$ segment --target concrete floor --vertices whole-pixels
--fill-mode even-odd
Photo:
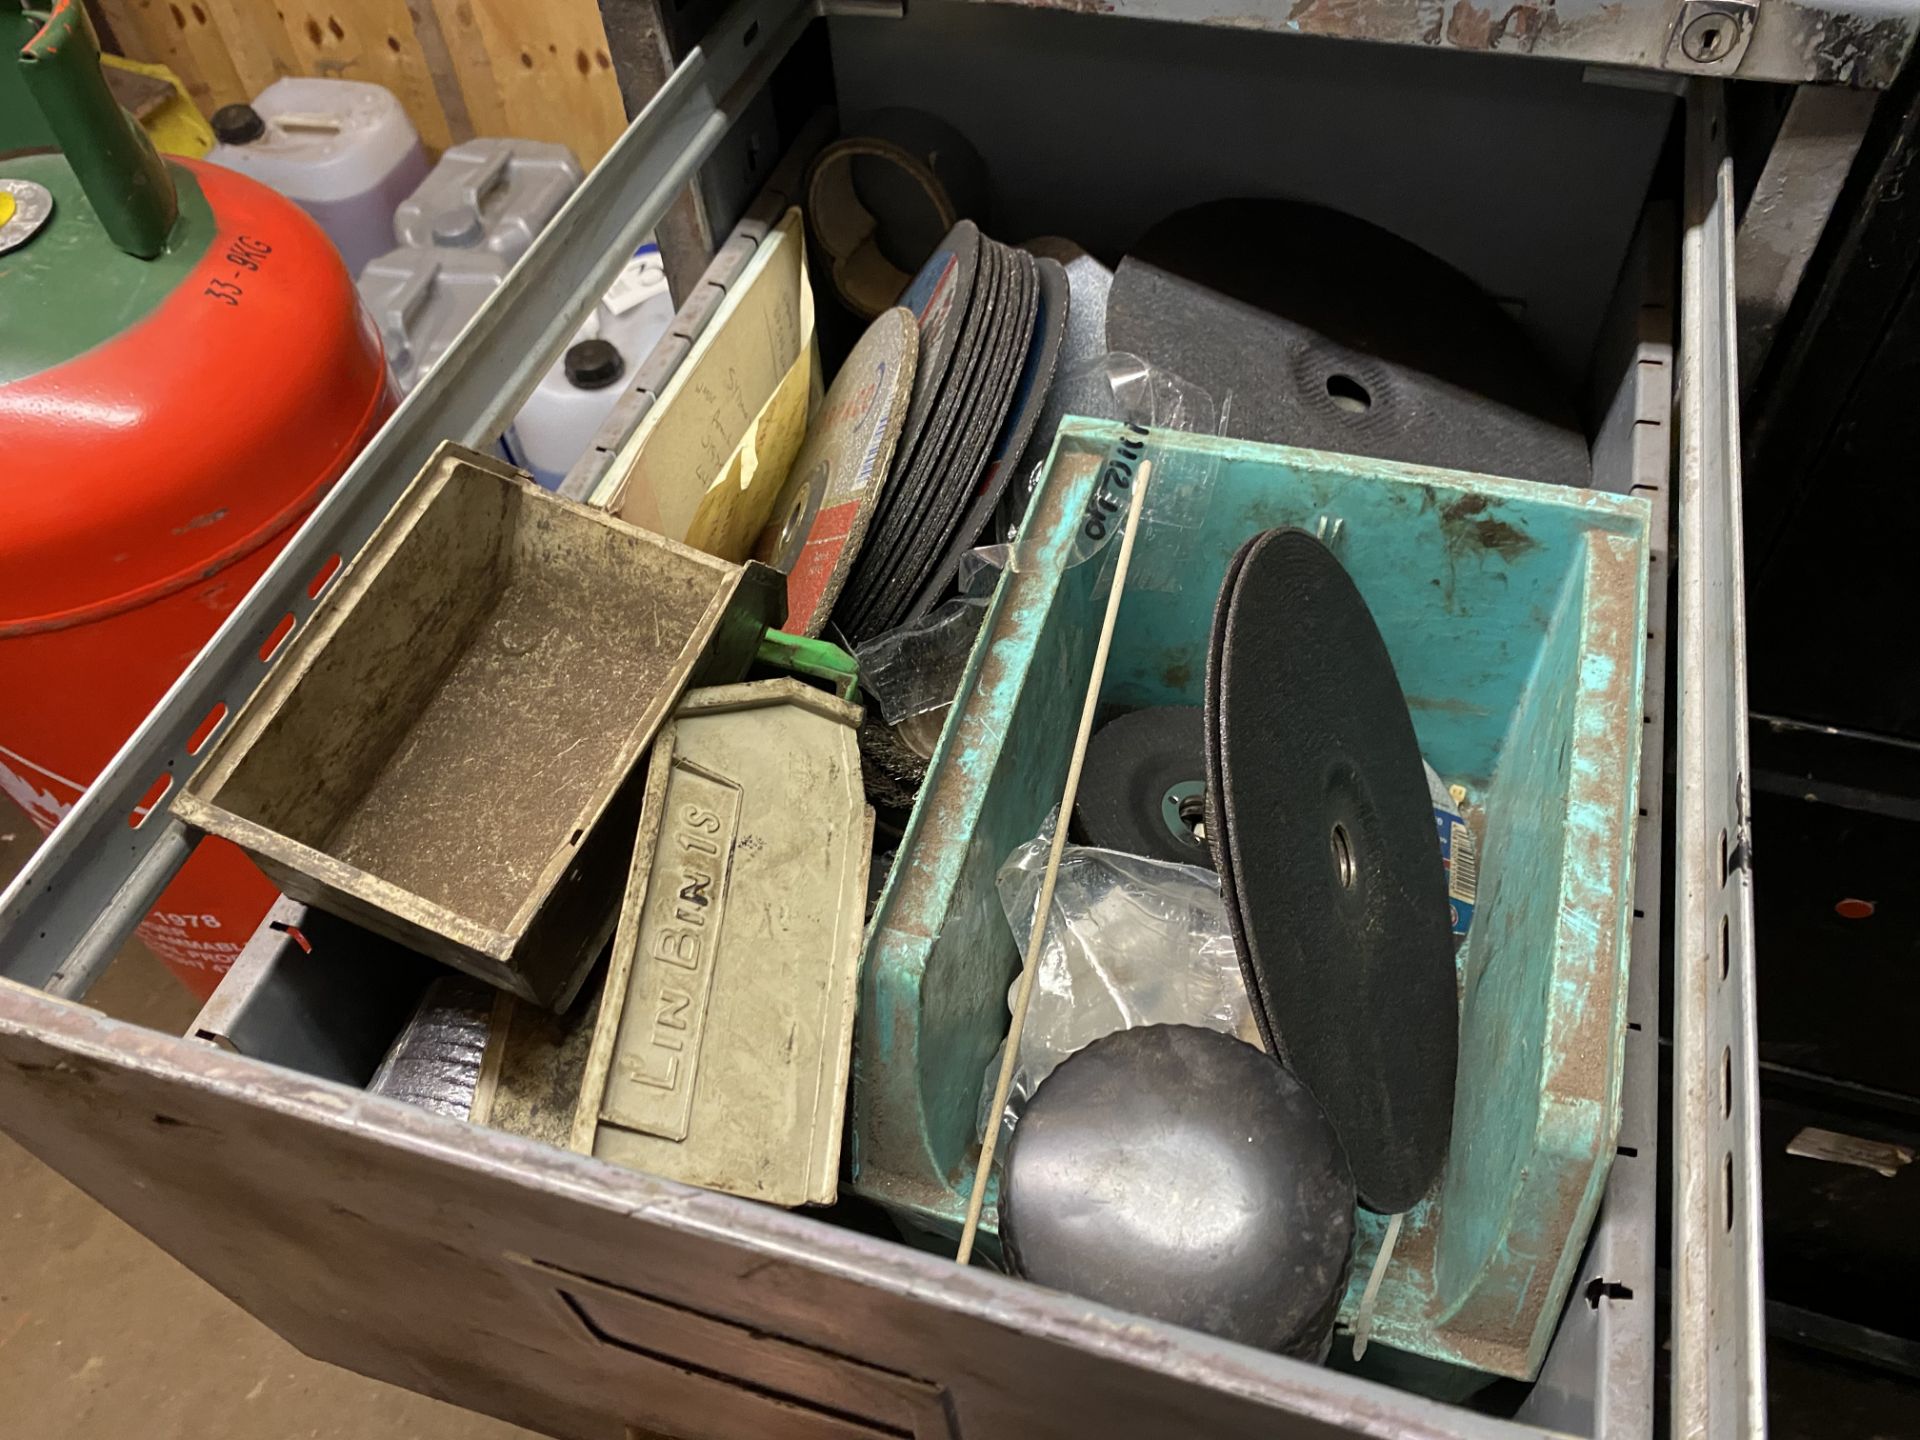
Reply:
[[[0,1433],[12,1440],[95,1440],[116,1435],[156,1440],[512,1440],[532,1434],[307,1358],[0,1134]],[[178,1034],[188,1028],[198,1004],[137,941],[117,959],[88,1001],[111,1015]],[[0,885],[24,863],[39,836],[17,811],[0,799]]]

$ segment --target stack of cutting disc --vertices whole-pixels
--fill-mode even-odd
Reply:
[[[834,609],[834,622],[849,641],[859,643],[931,609],[954,577],[963,554],[978,542],[1040,416],[1065,329],[1068,289],[1061,265],[983,237],[971,222],[961,221],[928,262],[901,301],[920,323],[919,353],[905,427],[873,512],[865,543]]]

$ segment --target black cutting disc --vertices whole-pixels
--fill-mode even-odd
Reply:
[[[1322,207],[1277,198],[1214,201],[1175,214],[1152,228],[1121,262],[1108,297],[1105,332],[1110,350],[1136,354],[1231,403],[1222,430],[1233,437],[1585,487],[1591,476],[1588,446],[1566,389],[1515,321],[1470,279],[1426,251],[1368,222]]]
[[[978,276],[958,347],[915,454],[909,456],[884,493],[860,561],[835,610],[835,624],[857,644],[908,619],[917,599],[934,588],[934,578],[947,557],[957,560],[985,524],[987,506],[974,518],[975,501],[997,436],[1003,428],[1020,382],[1041,306],[1040,272],[1035,257],[983,238],[979,242]],[[965,546],[958,539],[972,525]]]
[[[914,314],[922,334],[907,422],[894,455],[898,466],[919,443],[920,434],[934,401],[938,398],[971,301],[979,261],[980,235],[972,221],[961,220],[926,263],[898,302]]]
[[[1119,1031],[1095,1041],[1060,1064],[1035,1090],[1014,1131],[1002,1178],[999,1231],[1013,1273],[1050,1287],[1261,1348],[1310,1359],[1324,1359],[1349,1271],[1354,1227],[1354,1188],[1339,1141],[1324,1112],[1298,1080],[1254,1047],[1227,1035],[1191,1026],[1159,1025]]]
[[[1166,706],[1133,711],[1104,724],[1090,741],[1074,810],[1081,838],[1086,844],[1172,862],[1212,867],[1212,854],[1204,838],[1205,734],[1203,710],[1198,706]]]
[[[915,598],[926,593],[933,601],[944,597],[932,591],[931,582],[944,557],[952,552],[957,571],[956,534],[963,528],[986,468],[996,435],[1004,425],[1018,385],[1040,305],[1038,262],[1026,252],[999,246],[1007,271],[1007,284],[996,301],[978,382],[947,452],[936,463],[928,505],[905,566],[898,572],[885,600],[888,626],[900,624],[913,615]],[[971,547],[978,525],[960,551]]]
[[[1217,605],[1210,645],[1206,697],[1208,837],[1262,1038],[1324,1105],[1347,1151],[1361,1201],[1381,1213],[1403,1212],[1429,1191],[1444,1166],[1450,1137],[1458,1043],[1458,1006],[1446,884],[1422,759],[1392,662],[1365,601],[1339,561],[1303,529],[1276,529],[1254,537],[1237,553]]]
[[[877,504],[863,552],[847,581],[835,611],[835,622],[857,643],[888,626],[871,615],[914,539],[933,488],[932,461],[945,447],[965,397],[977,374],[989,317],[1007,276],[1000,248],[963,222],[972,240],[970,277],[964,310],[951,315],[945,323],[950,340],[945,372],[931,392],[923,395],[918,374],[907,426],[893,459],[890,477]],[[914,419],[924,401],[926,409],[917,427]],[[927,359],[923,338],[922,363]]]
[[[1114,273],[1070,241],[1045,238],[1027,243],[1028,251],[1063,266],[1068,290],[1064,335],[1041,412],[1001,499],[996,523],[1000,539],[1013,537],[1032,497],[1036,475],[1050,454],[1060,422],[1067,414],[1097,418],[1114,418],[1116,404],[1104,366],[1095,365],[1107,353],[1106,304]]]
[[[987,461],[985,473],[949,540],[945,556],[910,608],[908,619],[917,618],[935,607],[950,589],[966,553],[983,541],[990,522],[1008,490],[1048,399],[1068,321],[1069,289],[1066,270],[1056,261],[1042,257],[1035,261],[1038,302],[1025,354],[1017,363],[1010,406]]]

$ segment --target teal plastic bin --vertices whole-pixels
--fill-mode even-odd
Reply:
[[[1407,1218],[1376,1305],[1374,1343],[1497,1375],[1533,1379],[1559,1316],[1605,1184],[1618,1126],[1646,620],[1649,508],[1637,499],[1247,442],[1155,432],[1158,462],[1129,592],[1120,613],[1102,699],[1110,709],[1202,702],[1207,634],[1227,562],[1249,536],[1293,524],[1326,533],[1372,609],[1395,664],[1425,757],[1484,814],[1478,907],[1460,963],[1461,1039],[1452,1146],[1443,1180]],[[1030,513],[1018,566],[1002,576],[866,941],[854,1069],[853,1186],[931,1242],[957,1234],[978,1153],[976,1122],[983,1071],[1007,1031],[1006,995],[1018,955],[993,882],[998,867],[1058,803],[1100,622],[1113,547],[1086,560],[1087,516],[1099,473],[1124,436],[1118,424],[1077,420],[1064,425]],[[1385,1224],[1365,1211],[1343,1320],[1350,1323]]]

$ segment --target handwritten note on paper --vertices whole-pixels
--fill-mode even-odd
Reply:
[[[618,455],[596,499],[630,522],[736,562],[744,559],[768,515],[805,432],[815,380],[813,299],[806,275],[802,216],[793,208],[760,246],[741,278],[660,397]]]

